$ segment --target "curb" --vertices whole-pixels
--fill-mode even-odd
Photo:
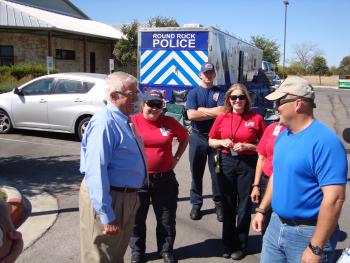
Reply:
[[[7,195],[7,200],[6,200],[10,205],[10,212],[12,221],[16,228],[18,228],[23,222],[26,216],[27,210],[25,206],[24,207],[23,199],[21,194],[16,188],[8,186],[2,186],[0,189],[1,190]]]

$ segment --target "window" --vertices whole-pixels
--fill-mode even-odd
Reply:
[[[10,46],[0,45],[0,66],[7,65],[13,65],[14,63],[14,51],[13,46]]]
[[[67,60],[75,60],[75,51],[71,50],[57,49],[56,50],[56,59]]]
[[[53,80],[53,78],[48,78],[46,79],[42,79],[31,83],[22,88],[21,91],[23,95],[43,95],[48,94],[52,84]]]
[[[58,80],[55,86],[54,94],[63,94],[82,93],[87,93],[94,85],[94,83],[86,82],[72,80],[68,80],[60,79],[62,80]]]

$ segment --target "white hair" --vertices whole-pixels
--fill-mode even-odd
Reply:
[[[127,82],[131,82],[135,84],[137,87],[137,79],[133,76],[129,74],[124,72],[119,71],[108,75],[106,81],[106,89],[105,87],[106,96],[107,100],[111,101],[111,94],[115,92],[123,92],[124,90],[124,85],[123,83]]]

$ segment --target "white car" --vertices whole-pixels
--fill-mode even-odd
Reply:
[[[106,105],[105,90],[105,80],[107,75],[103,74],[85,73],[61,73],[59,74],[46,75],[28,82],[10,92],[0,94],[0,133],[9,133],[13,128],[71,133],[76,134],[80,140],[92,115]]]

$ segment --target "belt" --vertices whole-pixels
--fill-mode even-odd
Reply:
[[[286,219],[279,216],[280,221],[284,224],[286,224],[290,226],[299,226],[303,225],[310,226],[316,226],[317,222],[317,220],[296,220]]]
[[[129,193],[138,191],[138,189],[134,188],[122,187],[110,186],[110,190],[111,190],[119,192]]]
[[[208,137],[208,135],[209,133],[200,132],[199,130],[191,128],[193,129],[191,131],[194,133]]]
[[[149,173],[149,175],[151,179],[157,179],[166,177],[171,176],[175,173],[173,171],[172,169],[170,170],[165,172]]]

